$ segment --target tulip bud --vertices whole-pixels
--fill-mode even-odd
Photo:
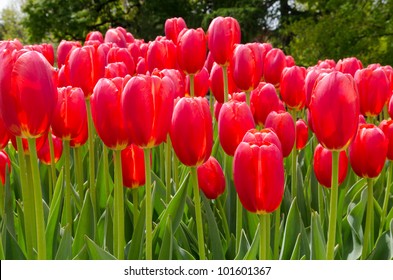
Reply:
[[[122,172],[123,178],[123,186],[130,188],[136,188],[145,185],[145,176],[144,155],[143,150],[137,146],[133,144],[132,144],[121,151]]]
[[[176,45],[178,37],[178,36],[181,31],[186,28],[187,28],[186,24],[183,18],[179,17],[171,18],[166,20],[165,23],[165,35],[168,39],[173,41]]]
[[[39,159],[42,163],[46,165],[51,165],[50,149],[48,137],[46,137],[44,142],[40,149],[38,150],[37,155]],[[51,135],[53,143],[54,153],[54,163],[57,163],[60,159],[62,155],[63,149],[63,143],[61,139],[52,134]]]
[[[305,86],[306,70],[304,67],[295,66],[289,67],[284,68],[281,75],[280,84],[280,92],[282,100],[284,101],[289,108],[297,110],[301,110],[305,106],[306,98]]]
[[[296,146],[297,150],[299,150],[303,149],[306,145],[308,141],[308,129],[307,125],[304,120],[300,119],[296,121]]]
[[[198,183],[199,187],[203,192],[207,198],[211,199],[215,199],[225,191],[225,179],[223,171],[218,161],[214,157],[210,156],[208,160],[197,168],[198,179]]]
[[[178,37],[177,46],[177,57],[179,66],[182,71],[188,74],[195,74],[199,72],[204,66],[205,61],[206,57],[206,41],[205,34],[202,28],[196,29],[183,29],[180,33]]]
[[[275,88],[272,84],[261,82],[256,89],[251,92],[250,107],[254,117],[255,123],[261,126],[264,125],[267,117],[270,112],[275,111],[284,110],[284,108],[281,104]]]

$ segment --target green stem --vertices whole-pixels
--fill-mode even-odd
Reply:
[[[121,150],[114,150],[114,171],[115,175],[114,192],[114,217],[115,215],[114,224],[114,247],[115,257],[120,260],[124,259],[125,236],[124,215],[124,198],[123,191],[121,157]]]
[[[291,176],[292,180],[291,188],[292,200],[297,196],[297,158],[296,139],[296,118],[297,118],[295,110],[291,110],[291,113],[295,127],[295,140],[294,145],[292,151],[291,157],[292,161],[292,167],[291,172],[292,172]]]
[[[193,187],[194,199],[195,208],[196,220],[197,229],[198,247],[200,260],[204,260],[206,259],[205,254],[205,249],[202,219],[201,208],[199,189],[198,179],[197,172],[197,168],[195,167],[191,167],[191,174]]]
[[[20,137],[16,137],[17,146],[18,152],[18,158],[20,170],[20,178],[22,190],[23,203],[25,219],[24,218],[25,232],[27,255],[28,259],[33,259],[34,253],[34,245],[36,238],[35,218],[34,197],[34,189],[28,186],[26,161],[24,153],[22,140]]]
[[[391,187],[393,172],[393,161],[389,161],[388,173],[387,178],[387,184],[386,186],[384,199],[382,211],[381,215],[381,219],[379,232],[379,236],[381,235],[384,229],[386,221],[386,217],[389,200]]]
[[[102,154],[103,160],[103,169],[105,173],[104,176],[105,180],[104,182],[105,188],[105,192],[107,196],[110,196],[109,179],[109,174],[108,176],[109,170],[108,153],[108,149],[103,143],[103,150]]]
[[[194,74],[190,74],[189,76],[190,82],[190,96],[193,97],[194,97],[195,93],[193,92],[195,92],[194,85],[194,80],[195,76]]]
[[[225,234],[226,240],[228,240],[230,239],[230,235],[228,223],[224,208],[223,208],[221,200],[218,198],[215,200],[220,213],[221,213],[221,217],[223,225],[224,232]]]
[[[28,138],[29,149],[31,154],[30,161],[32,169],[33,182],[34,188],[34,198],[36,214],[36,220],[37,228],[36,226],[37,234],[37,255],[40,260],[46,259],[46,247],[45,228],[44,215],[42,197],[42,193],[41,184],[38,165],[38,161],[36,147],[36,139],[32,138]]]
[[[279,258],[279,251],[280,233],[280,228],[281,208],[281,204],[275,211],[274,217],[275,215],[275,222],[274,220],[275,225],[274,236],[274,240],[273,257],[276,260],[280,259]]]
[[[152,200],[151,179],[150,154],[150,150],[152,149],[147,148],[149,149],[144,149],[145,174],[146,198],[146,253],[146,260],[152,260],[152,213],[153,209]]]
[[[72,190],[71,189],[70,170],[71,166],[70,159],[70,141],[68,140],[64,140],[63,146],[64,150],[65,162],[64,160],[65,181],[65,197],[64,204],[66,219],[66,224],[68,224],[72,233],[72,217],[71,198],[71,194]]]
[[[370,248],[372,248],[373,244],[372,245],[371,235],[373,220],[373,181],[370,177],[367,180],[368,185],[367,190],[367,202],[366,219],[366,223],[365,227],[363,244],[362,255],[362,259],[366,259],[367,256],[370,251]]]
[[[166,177],[165,175],[166,183],[166,203],[169,204],[171,197],[171,189],[172,191],[171,184],[171,142],[169,134],[167,136],[167,141],[165,145],[166,149],[165,156],[166,162],[165,160],[165,165]]]
[[[249,91],[247,91],[245,92],[246,96],[246,101],[247,105],[251,108],[250,106],[251,92]]]
[[[267,233],[266,234],[266,258],[269,259],[270,259],[270,237],[271,233],[270,229],[271,229],[270,213],[265,214],[266,218],[265,217],[266,229]]]
[[[32,186],[32,180],[33,182],[32,174],[32,170],[30,162],[30,155],[26,154],[24,156],[26,163],[27,193],[27,195],[29,198],[31,205],[32,206],[26,205],[26,210],[31,209],[32,211],[32,220],[33,222],[31,230],[33,244],[33,248],[37,248],[37,237],[36,218],[34,196],[34,189]],[[36,251],[34,254],[36,255]],[[28,203],[28,201],[25,202]]]
[[[238,253],[240,248],[240,244],[242,228],[243,224],[243,207],[240,200],[238,196],[236,195],[236,236],[236,253]]]
[[[95,183],[95,159],[94,138],[94,124],[92,118],[90,99],[86,99],[86,103],[88,122],[88,135],[89,157],[89,180],[90,192],[93,210],[94,218],[94,222],[95,220],[96,222],[98,213],[97,210],[96,186]]]
[[[57,182],[55,159],[54,146],[51,132],[49,132],[48,135],[48,139],[50,154],[50,166],[52,182],[52,188],[50,188],[49,193],[49,206],[52,199],[53,191],[53,189],[56,185],[56,180]]]
[[[337,217],[337,213],[338,191],[338,181],[339,159],[339,151],[332,151],[332,182],[331,187],[330,208],[329,221],[328,238],[327,243],[326,260],[334,260],[334,252],[335,242],[336,230],[337,222],[336,224]]]
[[[179,161],[175,153],[171,153],[173,154],[173,177],[175,189],[175,191],[177,191],[179,187],[179,176],[178,172],[179,166]]]
[[[139,192],[138,188],[134,188],[133,190],[132,188],[133,204],[133,212],[134,232],[136,229],[139,216]]]
[[[74,164],[76,180],[77,189],[79,194],[80,199],[82,202],[84,198],[83,177],[83,168],[81,152],[81,147],[78,147],[73,149],[74,151],[74,160],[75,158]]]
[[[318,183],[317,187],[318,189],[318,208],[321,220],[321,224],[324,225],[325,217],[324,201],[323,186]]]
[[[265,214],[260,214],[259,217],[259,219],[260,235],[259,260],[266,260],[267,258],[267,233],[266,218],[267,218]]]
[[[228,100],[229,95],[228,84],[228,66],[224,65],[222,67],[224,90],[224,102],[225,104]]]

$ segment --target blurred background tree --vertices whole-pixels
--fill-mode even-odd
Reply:
[[[206,31],[212,18],[220,15],[236,17],[242,29],[242,42],[256,41],[272,43],[274,47],[279,47],[295,58],[297,64],[307,66],[315,64],[320,59],[330,58],[337,60],[344,57],[355,56],[362,60],[365,65],[376,62],[393,65],[393,23],[391,19],[393,11],[393,0],[241,0],[72,0],[19,0],[23,14],[11,6],[0,13],[0,38],[5,39],[15,37],[22,38],[23,42],[34,43],[49,41],[55,43],[63,39],[83,41],[87,33],[92,30],[99,30],[104,33],[109,27],[123,26],[137,38],[152,40],[157,36],[164,34],[164,23],[167,18],[178,16],[183,17],[189,27],[203,27]]]

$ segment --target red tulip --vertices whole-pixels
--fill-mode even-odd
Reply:
[[[102,33],[98,31],[92,31],[88,33],[85,39],[85,43],[87,41],[96,41],[100,43],[104,43],[104,39]]]
[[[330,150],[343,150],[349,145],[356,133],[358,124],[359,114],[359,100],[356,86],[352,76],[338,72],[334,72],[321,77],[317,80],[313,91],[309,107],[312,119],[314,132],[319,142],[326,148]]]
[[[148,70],[147,67],[145,58],[141,57],[138,60],[136,67],[136,73],[139,74],[143,74],[143,75],[147,73]]]
[[[201,71],[199,73],[195,74],[194,83],[194,96],[198,96],[205,97],[209,89],[209,74],[206,68],[204,66]],[[186,89],[190,89],[190,78],[191,77],[187,76],[185,81],[186,83]]]
[[[50,150],[48,137],[46,137],[44,142],[40,149],[38,150],[37,155],[39,159],[42,163],[46,165],[51,165]],[[62,156],[63,148],[63,144],[62,140],[54,135],[51,134],[52,140],[53,140],[54,154],[54,162],[57,163],[61,157]]]
[[[303,149],[306,145],[308,141],[308,129],[307,125],[304,120],[300,119],[296,121],[296,146],[297,150],[299,150]]]
[[[233,156],[235,153],[237,147],[242,140],[246,132],[251,129],[255,127],[254,120],[250,109],[248,105],[244,102],[239,102],[235,100],[231,100],[231,101],[224,103],[220,111],[218,122],[218,132],[220,143],[222,147],[226,154]]]
[[[196,97],[192,98],[188,97],[182,97],[176,104],[173,112],[172,121],[170,132],[170,136],[174,150],[177,156],[182,163],[188,166],[198,166],[204,163],[210,156],[212,150],[213,140],[213,136],[212,119],[208,103],[206,99],[201,97]]]
[[[284,111],[277,111],[279,112],[272,111],[267,117],[265,123],[265,128],[272,128],[277,135],[280,140],[282,146],[283,158],[287,157],[291,153],[293,146],[295,142],[295,125],[293,121],[292,117],[288,112]]]
[[[317,66],[318,69],[335,69],[336,65],[336,62],[334,60],[330,59],[324,59],[326,60],[322,60],[318,61]]]
[[[217,64],[222,65],[228,65],[231,59],[233,50],[235,44],[239,44],[241,39],[241,33],[240,26],[237,20],[231,17],[222,17],[220,16],[213,19],[210,24],[207,32],[208,40],[208,46],[214,60]]]
[[[182,71],[188,74],[195,74],[199,72],[203,67],[205,62],[206,56],[206,41],[205,34],[202,28],[196,29],[183,29],[180,33],[178,37],[177,46],[177,57],[179,66]]]
[[[43,56],[37,52],[33,51],[22,51],[12,54],[9,50],[5,50],[0,55],[0,112],[5,125],[12,134],[26,138],[36,138],[48,131],[57,99],[56,87],[55,80],[56,74],[53,68]]]
[[[70,140],[70,147],[77,148],[82,146],[87,142],[88,138],[88,127],[87,116],[86,114],[84,121],[82,121],[83,125],[83,127],[81,131],[78,136],[75,137]]]
[[[197,168],[198,182],[199,187],[203,192],[207,198],[211,199],[215,199],[225,191],[225,180],[224,173],[218,161],[214,157],[210,156],[208,160]]]
[[[48,134],[43,134],[43,135],[37,138],[36,139],[36,150],[39,151],[44,144],[48,136]],[[29,151],[28,141],[26,138],[22,138],[22,145],[25,155],[30,155],[30,149]],[[17,143],[16,138],[15,136],[11,134],[10,137],[11,142],[13,147],[16,151],[18,151],[17,147]]]
[[[166,20],[165,25],[165,35],[168,39],[174,41],[172,42],[177,43],[178,36],[181,31],[186,28],[187,28],[186,24],[183,18],[179,17],[171,18]]]
[[[129,77],[123,78],[116,78],[112,80],[104,78],[99,80],[94,89],[93,94],[91,97],[92,117],[97,133],[105,145],[111,149],[118,150],[122,150],[128,146],[131,142],[130,136],[126,130],[126,125],[123,120],[123,111],[124,107],[121,106],[121,101],[123,89],[125,85],[128,81]]]
[[[229,95],[229,101],[232,100],[234,100],[240,102],[246,102],[246,94],[243,92],[235,92],[231,95]],[[223,104],[225,103],[220,103],[216,101],[214,105],[214,116],[216,120],[217,121],[218,121],[220,112]]]
[[[0,180],[3,186],[5,184],[6,176],[6,169],[8,169],[8,175],[11,171],[11,163],[9,158],[5,151],[0,150]]]
[[[118,47],[122,48],[126,48],[127,46],[126,38],[125,37],[123,32],[121,32],[121,30],[113,28],[109,28],[111,29],[108,29],[105,35],[104,41],[106,42],[104,43],[112,42],[110,43],[115,43]]]
[[[124,62],[116,62],[112,63],[109,63],[105,68],[105,73],[104,77],[110,79],[117,78],[115,77],[120,77],[124,78],[125,76],[129,74],[128,70]]]
[[[295,62],[294,58],[290,55],[286,55],[286,63],[287,67],[290,67],[295,66]]]
[[[64,140],[70,140],[78,136],[81,132],[85,123],[87,122],[86,114],[86,106],[83,91],[79,88],[73,88],[69,85],[68,87],[58,88],[58,94],[57,103],[54,112],[52,122],[52,131],[54,135]]]
[[[379,124],[379,128],[384,132],[385,136],[388,140],[389,143],[388,146],[387,158],[390,160],[393,160],[393,120],[384,120]]]
[[[131,76],[134,75],[135,71],[135,64],[130,52],[127,49],[123,48],[119,48],[115,47],[117,48],[111,48],[108,52],[107,57],[108,65],[109,63],[120,62],[124,62],[125,66],[127,67],[127,71]]]
[[[158,70],[169,69],[174,69],[177,63],[176,58],[176,47],[174,43],[170,40],[165,39],[157,40],[150,43],[148,49],[146,58],[149,72],[153,72],[156,67]]]
[[[279,82],[280,82],[281,74],[283,70],[287,65],[286,64],[286,57],[284,53],[281,49],[274,48],[267,52],[267,53],[264,59],[264,70],[263,68],[264,77],[265,81],[272,84],[276,86],[278,86]]]
[[[69,53],[75,48],[80,48],[81,46],[81,44],[77,41],[70,41],[62,40],[58,46],[57,49],[57,65],[59,69],[63,66]]]
[[[216,100],[220,103],[224,103],[224,87],[222,67],[216,63],[214,63],[210,73],[209,81],[210,83],[210,88]],[[230,95],[234,92],[236,91],[236,86],[232,76],[230,68],[228,68],[228,92]]]
[[[0,53],[4,51],[3,50],[7,49],[11,51],[14,50],[19,50],[23,48],[23,46],[19,40],[17,39],[12,40],[0,41]]]
[[[137,146],[133,144],[131,144],[123,150],[121,152],[122,171],[123,177],[123,186],[130,188],[136,188],[145,185],[145,176],[144,155],[143,150]]]
[[[332,151],[325,148],[320,144],[318,144],[314,152],[313,168],[317,179],[320,184],[328,188],[331,188],[332,168]],[[339,153],[339,160],[338,183],[339,185],[344,181],[347,173],[348,165],[348,159],[345,151],[344,150]]]
[[[305,68],[297,66],[287,67],[283,69],[280,81],[280,92],[282,100],[284,101],[289,108],[297,110],[301,110],[305,105],[306,99],[305,84],[305,80],[307,72]]]
[[[378,176],[382,170],[387,156],[389,142],[382,130],[372,124],[364,124],[360,125],[355,138],[349,148],[349,157],[352,168],[356,174],[360,177],[373,178]]]
[[[316,81],[320,75],[326,75],[324,74],[329,73],[333,70],[327,69],[312,68],[314,69],[308,69],[307,74],[305,80],[306,103],[307,108],[308,107],[311,100],[312,91]]]
[[[4,149],[7,145],[10,139],[10,136],[8,130],[7,130],[0,114],[0,150]]]
[[[356,58],[355,57],[352,57],[348,58],[341,59],[337,62],[336,66],[336,70],[346,74],[350,74],[353,78],[356,72],[356,71],[363,68],[362,62]]]
[[[384,71],[380,68],[373,70],[370,68],[364,68],[366,69],[361,69],[356,72],[354,78],[358,88],[360,104],[360,111],[363,115],[368,116],[375,116],[379,115],[388,99],[390,93],[389,82]]]
[[[255,121],[258,125],[263,126],[269,113],[273,111],[285,110],[281,103],[276,92],[275,88],[272,84],[261,82],[256,89],[254,89],[251,93],[250,105],[253,116]]]
[[[54,64],[54,50],[52,45],[44,43],[45,44],[35,45],[26,45],[25,44],[24,49],[32,51],[36,51],[42,54],[46,59],[49,63],[49,64],[53,66]]]
[[[163,70],[159,72],[164,76],[170,78],[173,83],[174,87],[174,98],[180,97],[184,97],[185,95],[185,84],[184,77],[180,71],[175,69],[163,69]]]
[[[238,88],[244,91],[249,91],[257,87],[262,78],[263,64],[263,55],[257,43],[251,43],[243,45],[239,43],[234,49],[232,58],[230,66],[233,79],[235,83]]]
[[[122,99],[122,106],[123,116],[126,128],[134,144],[144,148],[150,148],[156,146],[165,141],[169,130],[172,116],[174,99],[173,94],[173,83],[168,77],[164,77],[139,75],[131,78],[124,89]]]
[[[234,184],[240,200],[242,204],[248,211],[260,214],[266,213],[270,213],[277,209],[282,200],[284,192],[284,169],[282,153],[276,145],[260,137],[252,137],[252,141],[242,141],[239,145],[234,156],[233,167]],[[245,135],[246,140],[249,136],[247,134],[258,134],[258,130],[252,130]]]
[[[71,86],[76,87],[81,87],[84,93],[85,98],[89,98],[93,91],[94,87],[98,80],[104,76],[105,68],[105,55],[102,49],[91,46],[85,46],[83,47],[72,50],[66,60],[65,67],[65,74]]]
[[[245,135],[242,140],[242,142],[252,143],[269,142],[277,146],[277,148],[281,151],[282,151],[282,147],[281,142],[274,130],[270,128],[265,128],[261,130],[254,129],[250,129]]]

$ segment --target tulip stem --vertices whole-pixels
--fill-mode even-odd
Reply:
[[[388,173],[387,178],[387,184],[386,186],[384,199],[382,211],[381,215],[381,219],[379,232],[379,236],[381,235],[384,229],[386,220],[387,209],[389,201],[391,187],[393,172],[393,161],[389,161]]]
[[[145,174],[146,196],[146,251],[146,260],[152,260],[152,206],[151,181],[150,158],[150,148],[145,148],[144,151]]]
[[[363,244],[362,255],[362,259],[366,259],[367,256],[370,250],[369,249],[373,247],[371,235],[373,222],[373,181],[370,177],[367,180],[368,187],[367,185],[367,202],[366,219],[366,223],[365,227]]]
[[[280,234],[279,230],[280,230],[281,206],[280,204],[279,206],[275,211],[275,221],[274,240],[273,257],[274,259],[278,259],[279,257],[279,250]]]
[[[179,187],[179,178],[178,171],[179,165],[179,161],[175,153],[173,153],[173,174],[175,189],[175,191],[177,191]]]
[[[83,166],[81,152],[81,147],[77,147],[73,149],[74,151],[74,159],[75,157],[74,165],[76,178],[76,182],[79,195],[80,199],[83,200],[84,198],[83,179]]]
[[[267,258],[267,229],[268,231],[267,224],[267,214],[260,214],[259,217],[260,238],[259,259],[260,260],[266,260]]]
[[[297,195],[297,157],[296,138],[296,118],[297,120],[296,112],[295,110],[291,110],[290,109],[293,120],[295,128],[295,140],[294,145],[292,151],[291,160],[292,158],[292,171],[291,169],[292,175],[291,173],[292,181],[291,187],[292,201]]]
[[[337,212],[338,190],[338,181],[339,159],[339,151],[332,151],[332,178],[331,189],[330,208],[329,221],[328,238],[327,243],[326,260],[334,260],[334,250],[335,244],[336,228]]]
[[[90,192],[93,210],[94,215],[94,219],[96,222],[98,213],[97,210],[96,188],[95,183],[95,159],[94,138],[94,124],[92,118],[90,99],[86,99],[87,116],[88,120],[88,135],[89,157],[89,180]]]
[[[318,183],[317,187],[318,189],[318,208],[321,220],[321,224],[324,225],[325,218],[324,201],[323,186]]]
[[[246,96],[246,103],[250,108],[251,109],[250,104],[251,100],[250,102],[251,98],[251,95],[250,97],[251,93],[250,91],[247,91],[245,92]]]
[[[228,80],[228,66],[224,65],[222,67],[223,78],[224,94],[224,103],[226,103],[228,101],[229,97]]]
[[[70,144],[69,140],[64,140],[64,145],[63,143],[65,160],[64,162],[65,180],[65,191],[64,206],[66,218],[66,225],[67,223],[70,228],[72,233],[72,219],[71,198],[71,193],[70,170],[71,165],[70,162]]]
[[[133,190],[132,188],[133,206],[133,216],[134,222],[133,220],[134,226],[134,233],[137,227],[137,224],[139,216],[139,192],[138,188],[134,188]]]
[[[236,195],[237,199],[236,200],[236,253],[238,253],[240,246],[241,235],[243,223],[243,207],[240,200],[238,195]]]
[[[41,260],[46,259],[46,247],[45,228],[44,215],[42,197],[42,193],[41,184],[38,165],[38,161],[36,147],[36,138],[28,138],[28,143],[31,157],[30,158],[30,162],[32,170],[33,184],[34,188],[34,192],[35,212],[36,216],[37,248],[37,257]]]
[[[167,139],[165,146],[166,148],[165,156],[166,158],[165,165],[166,177],[165,175],[166,183],[166,203],[169,204],[171,197],[172,186],[171,185],[171,142],[170,137],[168,132]]]
[[[52,182],[52,187],[53,189],[56,185],[57,178],[56,177],[56,172],[55,157],[53,140],[51,131],[48,134],[48,139],[50,154],[50,166]],[[52,194],[53,190],[51,188],[49,191],[49,206],[52,199]]]
[[[197,229],[198,247],[200,260],[206,260],[205,253],[204,239],[203,230],[201,207],[199,189],[198,179],[197,172],[197,168],[195,167],[191,167],[191,174],[193,187],[195,208],[196,220]]]
[[[106,197],[110,195],[109,180],[109,170],[108,153],[108,148],[103,143],[103,149],[102,153],[103,161],[104,177],[104,181]]]
[[[20,176],[22,191],[24,212],[25,218],[24,216],[25,234],[26,241],[27,255],[28,259],[33,259],[34,253],[34,249],[33,249],[36,238],[36,230],[35,226],[36,224],[35,219],[34,196],[34,189],[27,185],[28,180],[27,175],[26,158],[25,158],[22,140],[20,137],[16,137],[17,146],[18,152],[18,158],[20,170]]]
[[[124,223],[124,197],[123,192],[121,156],[121,150],[114,150],[114,211],[114,228],[113,226],[114,232],[114,247],[115,257],[120,260],[124,259],[125,236]]]
[[[190,84],[190,96],[193,97],[195,96],[194,81],[195,75],[193,74],[189,74]]]

